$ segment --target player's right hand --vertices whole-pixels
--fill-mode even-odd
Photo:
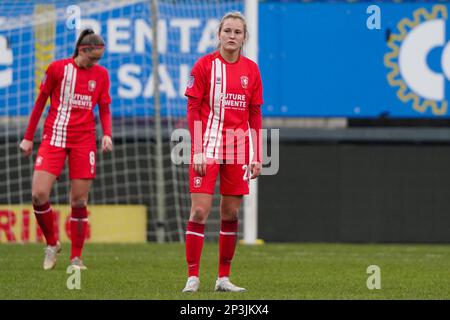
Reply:
[[[206,158],[204,154],[202,153],[198,153],[193,155],[193,167],[194,171],[200,175],[200,176],[204,176],[206,173]]]
[[[23,155],[27,157],[31,155],[33,150],[33,141],[28,140],[24,139],[23,139],[20,144],[20,148],[22,152]]]

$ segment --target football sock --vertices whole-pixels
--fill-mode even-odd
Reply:
[[[53,246],[56,245],[57,239],[55,235],[54,226],[54,215],[51,206],[48,202],[42,205],[33,205],[35,215],[38,223],[45,237],[47,245]]]
[[[201,254],[204,241],[204,233],[205,225],[200,223],[189,221],[187,226],[186,237],[186,259],[188,266],[188,276],[199,276],[199,270]]]
[[[221,220],[221,228],[219,238],[219,277],[228,277],[230,273],[231,262],[235,252],[236,242],[237,238],[238,224],[238,220],[229,221]]]
[[[73,259],[75,257],[81,258],[82,251],[85,239],[87,226],[88,222],[87,213],[87,207],[72,207],[72,211],[70,221],[71,238],[72,244],[71,251],[71,255],[70,259]]]

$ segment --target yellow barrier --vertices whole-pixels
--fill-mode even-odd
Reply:
[[[107,243],[141,243],[146,242],[147,226],[147,211],[145,206],[141,205],[90,205],[88,208],[88,229],[86,237],[86,242]],[[5,206],[0,206],[0,243],[32,243],[44,241],[42,233],[36,222],[32,205],[17,205]],[[52,206],[54,212],[56,231],[61,242],[68,242],[70,238],[70,228],[69,224],[70,214],[70,206],[56,206]]]

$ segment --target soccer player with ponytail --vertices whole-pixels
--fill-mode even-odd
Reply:
[[[42,139],[35,162],[32,183],[32,202],[37,221],[45,237],[47,244],[43,266],[45,270],[53,269],[56,263],[57,254],[61,251],[61,246],[55,233],[54,216],[49,199],[52,187],[61,173],[67,157],[69,167],[71,216],[70,220],[71,242],[71,265],[86,270],[81,258],[88,220],[87,204],[89,191],[96,173],[96,142],[94,108],[98,104],[103,133],[101,145],[103,152],[110,152],[112,148],[111,115],[109,106],[111,102],[109,91],[110,82],[107,70],[97,64],[104,52],[105,42],[89,28],[80,33],[73,57],[54,61],[48,67],[40,87],[40,92],[34,105],[24,137],[20,144],[20,148],[25,156],[32,155],[34,134],[47,101],[50,96],[50,107],[45,121]]]

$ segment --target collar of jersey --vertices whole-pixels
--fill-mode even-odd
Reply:
[[[218,50],[217,49],[215,56],[219,58],[220,59],[222,63],[229,65],[234,65],[240,62],[241,58],[241,54],[240,54],[238,59],[234,62],[232,63],[228,62],[223,58]]]

